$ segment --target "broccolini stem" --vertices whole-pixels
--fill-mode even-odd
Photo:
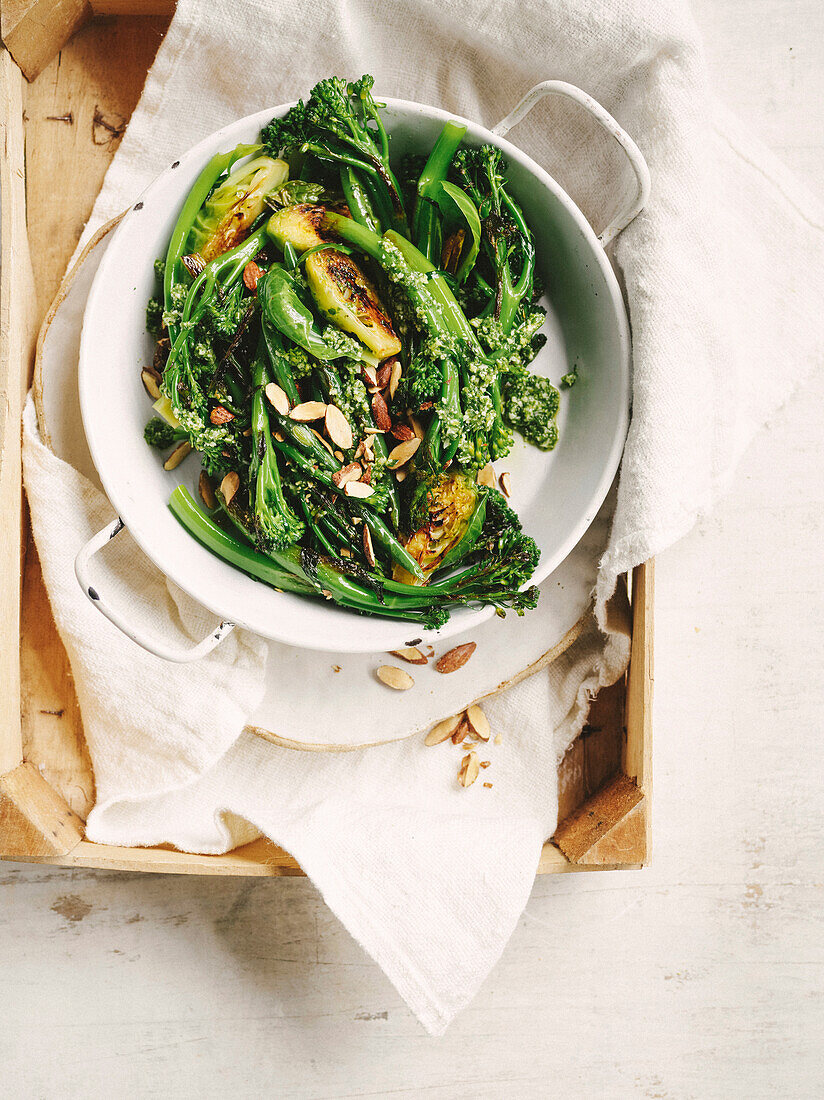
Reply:
[[[440,211],[436,202],[436,196],[441,183],[445,179],[454,156],[466,132],[466,127],[450,120],[444,126],[428,158],[417,184],[417,199],[413,216],[412,235],[416,246],[429,261],[440,264],[442,235]]]
[[[354,169],[349,166],[342,166],[340,170],[341,187],[352,217],[356,221],[375,232],[380,228],[368,194],[360,179]]]

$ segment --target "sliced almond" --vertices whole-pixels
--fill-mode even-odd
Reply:
[[[158,371],[153,368],[144,368],[141,373],[141,377],[144,387],[151,398],[156,401],[161,397],[160,385],[161,381],[161,377]]]
[[[383,683],[394,690],[401,691],[407,690],[414,685],[414,679],[405,671],[395,666],[383,665],[376,670],[376,674],[379,679]]]
[[[495,484],[495,472],[491,463],[489,463],[479,471],[477,475],[477,482],[482,485],[489,488],[494,488]]]
[[[310,427],[309,429],[316,437],[322,444],[329,454],[333,454],[333,450],[331,444],[314,428]]]
[[[395,471],[395,476],[396,480],[400,483],[404,481],[407,475],[407,470],[400,469]]]
[[[191,444],[188,440],[179,443],[171,453],[164,463],[164,469],[168,471],[174,470],[191,452],[192,448]]]
[[[372,485],[372,477],[371,468],[367,463],[364,467],[363,474],[361,479],[365,485]]]
[[[394,651],[390,651],[390,655],[394,656],[409,663],[420,665],[427,665],[427,659],[418,647],[405,647]]]
[[[491,789],[493,786],[492,782],[484,782],[483,785],[484,788]]]
[[[479,762],[479,764],[480,768],[484,769],[488,768],[491,764],[491,760],[484,760]]]
[[[458,780],[465,789],[470,786],[477,780],[479,773],[479,765],[477,756],[474,752],[470,751],[462,760],[458,775]]]
[[[394,399],[402,374],[402,367],[399,359],[396,356],[392,362],[389,384],[390,399]]]
[[[325,417],[327,406],[325,403],[317,401],[309,401],[296,405],[289,414],[290,418],[300,422],[307,423],[321,419]]]
[[[334,444],[343,450],[349,450],[353,445],[353,438],[350,425],[344,414],[337,406],[331,404],[326,408],[325,419],[325,425],[327,433]]]
[[[394,438],[402,442],[415,438],[415,434],[411,428],[405,424],[398,423],[393,425],[391,432]]]
[[[511,487],[510,472],[503,472],[499,478],[500,489],[508,499],[511,495]]]
[[[266,397],[278,413],[284,416],[288,415],[290,407],[287,395],[283,389],[273,381],[266,385],[265,390]]]
[[[221,405],[217,405],[210,411],[210,420],[213,425],[222,425],[230,422],[235,419],[234,414]]]
[[[375,368],[370,365],[363,365],[363,374],[368,386],[375,387],[377,384],[377,373]]]
[[[484,743],[489,740],[491,733],[489,722],[484,712],[480,706],[473,705],[466,709],[466,718],[471,728]]]
[[[372,487],[361,481],[350,481],[345,484],[344,491],[347,496],[360,498],[364,499],[372,496],[374,491]]]
[[[425,745],[431,747],[444,742],[450,738],[462,719],[462,715],[456,715],[443,720],[430,729],[425,738]]]
[[[387,406],[386,401],[380,393],[375,393],[372,398],[371,405],[373,416],[377,427],[383,430],[390,430],[392,425]]]
[[[344,547],[340,549],[340,555],[343,557],[348,559],[352,557],[351,551],[348,548]]]
[[[465,716],[461,715],[461,720],[458,726],[454,731],[451,738],[453,744],[458,745],[462,743],[467,733],[467,725],[465,720]]]
[[[421,440],[424,438],[425,434],[422,424],[415,416],[411,415],[409,417],[415,436]]]
[[[232,471],[225,475],[221,482],[220,488],[220,492],[227,506],[229,505],[241,486],[238,472]]]
[[[364,433],[366,437],[373,436],[379,434],[383,434],[388,429],[383,429],[373,426],[369,426],[364,429]]]
[[[281,443],[285,442],[285,437],[280,431],[274,431],[274,437],[277,441]]]
[[[203,502],[210,510],[214,509],[217,505],[214,489],[211,479],[205,470],[201,470],[198,485],[200,495]]]
[[[363,548],[366,559],[370,567],[375,567],[376,561],[371,534],[367,525],[363,525]]]
[[[495,735],[494,742],[495,745],[499,745],[502,744],[502,735],[499,733]]]
[[[258,282],[264,273],[263,269],[253,261],[249,261],[244,268],[242,278],[244,284],[249,291],[255,292],[257,287]]]
[[[391,363],[387,361],[381,365],[376,374],[376,385],[382,389],[388,385],[391,377]]]
[[[333,483],[338,487],[343,487],[349,482],[359,480],[363,471],[359,463],[350,463],[332,474]]]
[[[453,672],[462,667],[470,659],[476,648],[476,643],[472,642],[459,645],[451,649],[441,657],[439,658],[434,667],[439,672],[445,674]]]
[[[388,456],[387,463],[389,469],[397,469],[409,461],[419,448],[421,441],[417,437],[405,441],[399,444],[391,450]]]

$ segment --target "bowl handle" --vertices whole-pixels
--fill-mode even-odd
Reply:
[[[235,624],[225,620],[197,645],[187,649],[168,646],[160,640],[148,637],[130,625],[121,614],[105,602],[95,585],[90,582],[89,567],[91,559],[98,551],[125,529],[123,521],[118,517],[89,540],[78,553],[75,560],[75,574],[80,585],[86,595],[103,615],[128,637],[144,649],[162,659],[177,663],[185,663],[197,660],[208,654],[235,628]]]
[[[588,94],[578,87],[563,81],[549,80],[538,84],[529,90],[509,114],[491,129],[493,134],[503,137],[526,116],[539,101],[550,95],[561,95],[581,105],[618,143],[626,155],[635,174],[637,185],[634,197],[623,204],[604,230],[597,237],[604,248],[624,229],[629,225],[646,204],[650,188],[650,172],[644,157],[636,144],[604,107]]]

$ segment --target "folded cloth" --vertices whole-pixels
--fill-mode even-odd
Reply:
[[[313,0],[294,0],[287,13],[260,0],[181,0],[85,233],[126,207],[159,170],[195,141],[241,115],[303,95],[322,75],[373,73],[379,93],[428,102],[493,125],[531,85],[552,76],[580,85],[602,102],[638,142],[653,172],[650,206],[619,238],[613,253],[626,290],[634,338],[633,417],[623,462],[612,534],[597,577],[595,623],[558,662],[489,705],[490,718],[505,733],[492,790],[458,791],[437,758],[414,742],[323,758],[276,749],[240,732],[263,687],[260,643],[241,633],[196,668],[170,668],[135,650],[86,605],[71,576],[71,558],[83,539],[111,514],[99,494],[42,446],[29,410],[23,444],[32,523],[56,620],[71,660],[98,785],[98,802],[87,823],[91,839],[118,844],[169,842],[193,851],[224,851],[261,830],[293,853],[345,925],[379,963],[429,1031],[438,1034],[474,993],[500,954],[526,901],[542,841],[556,825],[556,761],[584,722],[589,693],[620,675],[628,656],[627,634],[604,612],[619,575],[684,535],[727,485],[752,434],[822,359],[822,213],[811,196],[712,99],[695,26],[685,4],[672,0],[526,0],[501,7],[472,0],[402,0],[387,6],[328,0],[320,24]],[[558,100],[537,107],[511,136],[566,187],[596,226],[604,225],[624,184],[617,154],[575,106]],[[203,614],[147,566],[140,580],[185,636],[197,637]]]

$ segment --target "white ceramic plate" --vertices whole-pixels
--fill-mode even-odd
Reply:
[[[277,592],[239,572],[209,553],[180,526],[166,506],[173,487],[181,482],[193,488],[199,471],[194,457],[169,474],[141,436],[150,410],[140,379],[140,368],[152,359],[152,341],[145,329],[145,306],[154,289],[153,261],[164,253],[178,210],[201,168],[212,154],[255,139],[262,125],[289,108],[285,105],[240,119],[202,141],[156,179],[118,226],[99,267],[86,306],[80,350],[79,391],[83,422],[90,451],[106,493],[141,548],[167,576],[214,613],[272,639],[307,648],[338,652],[384,651],[401,646],[414,635],[437,644],[492,617],[493,609],[458,609],[443,629],[428,632],[394,621],[358,616],[335,606]],[[618,284],[601,245],[578,208],[554,180],[513,145],[472,122],[466,121],[468,141],[498,143],[510,162],[510,180],[535,236],[538,267],[548,286],[547,343],[532,368],[557,382],[572,365],[578,367],[579,383],[562,397],[558,447],[547,455],[519,442],[498,468],[512,471],[512,504],[542,551],[534,582],[540,582],[569,554],[595,517],[618,467],[628,423],[630,348],[628,323]],[[388,100],[385,119],[393,140],[393,156],[431,147],[449,113],[401,100]]]

